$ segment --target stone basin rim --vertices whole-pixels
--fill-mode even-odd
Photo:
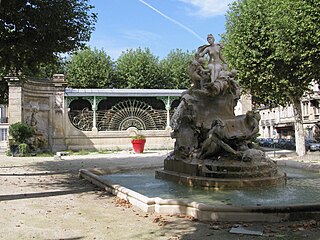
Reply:
[[[305,220],[320,217],[320,204],[298,204],[276,205],[269,206],[261,205],[247,206],[211,205],[189,200],[173,199],[163,199],[158,197],[150,198],[120,185],[115,184],[110,181],[102,179],[99,175],[137,169],[145,169],[140,167],[117,167],[119,168],[93,169],[79,169],[79,177],[83,178],[112,194],[122,199],[128,200],[132,204],[145,212],[163,214],[184,214],[195,218],[201,221],[223,221],[236,222],[240,221],[247,222],[277,222],[295,220]],[[307,166],[306,164],[297,164],[293,161],[286,161],[278,165],[284,165],[298,168],[311,169],[311,166]],[[156,168],[161,166],[149,166],[145,168]],[[292,165],[289,163],[295,163]]]

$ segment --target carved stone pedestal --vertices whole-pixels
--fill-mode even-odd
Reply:
[[[286,180],[285,174],[278,169],[276,163],[267,158],[263,161],[257,161],[247,162],[229,159],[224,159],[223,157],[218,160],[199,160],[185,161],[172,159],[168,158],[164,160],[164,169],[156,171],[156,178],[164,179],[172,181],[192,187],[220,189],[234,189],[250,187],[257,187],[277,185],[285,184]]]

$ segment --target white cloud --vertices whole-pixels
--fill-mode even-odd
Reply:
[[[199,39],[205,42],[207,42],[201,38],[198,34],[191,29],[185,25],[174,19],[162,12],[156,8],[142,0],[137,0],[146,6],[151,9],[158,14],[159,14],[174,24],[182,28],[192,34]]]
[[[179,1],[192,5],[196,7],[196,9],[189,9],[189,10],[191,14],[200,16],[205,17],[210,17],[214,16],[223,15],[225,14],[228,8],[228,4],[229,4],[235,1],[233,0],[179,0]]]

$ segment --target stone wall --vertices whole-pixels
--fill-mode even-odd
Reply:
[[[125,150],[132,149],[130,134],[126,131],[98,131],[94,129],[91,131],[82,131],[74,127],[70,122],[68,115],[68,109],[66,101],[65,90],[67,83],[64,79],[64,75],[54,75],[53,79],[42,80],[32,79],[20,79],[16,77],[8,78],[9,86],[9,124],[20,122],[25,122],[34,128],[36,134],[37,142],[42,150],[46,150],[54,152],[71,149],[73,150],[90,149],[95,149],[100,150],[104,149],[117,150]],[[171,139],[169,130],[151,131],[147,130],[140,133],[145,135],[147,139],[145,149],[172,149],[175,140]]]
[[[46,150],[53,151],[62,149],[66,149],[65,139],[64,102],[64,90],[66,86],[63,75],[55,75],[52,80],[39,80],[27,79],[9,78],[9,125],[18,122],[24,122],[30,125],[34,129],[36,137],[35,141],[41,149]]]

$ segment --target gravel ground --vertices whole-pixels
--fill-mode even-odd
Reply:
[[[274,223],[237,223],[215,222],[202,223],[183,215],[177,216],[148,214],[115,197],[104,192],[84,180],[78,178],[78,170],[82,168],[126,166],[142,166],[161,165],[167,153],[166,151],[159,151],[140,154],[128,152],[120,152],[115,154],[76,156],[65,156],[60,160],[56,160],[52,157],[28,157],[27,158],[0,156],[0,239],[108,239],[112,240],[135,239],[205,239],[231,239],[299,239],[320,240],[320,219],[312,219],[307,221]],[[262,236],[257,236],[229,233],[231,227],[239,226],[260,228],[264,231]]]

